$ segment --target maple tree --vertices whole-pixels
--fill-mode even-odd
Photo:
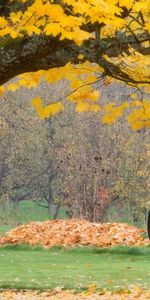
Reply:
[[[77,112],[88,112],[90,111],[99,112],[102,118],[103,122],[110,124],[116,120],[126,111],[128,112],[127,120],[135,130],[145,127],[150,127],[150,106],[148,95],[150,88],[150,73],[149,69],[150,61],[150,24],[149,19],[150,13],[149,0],[65,0],[61,1],[39,0],[8,0],[1,1],[0,12],[0,93],[3,94],[5,88],[5,83],[15,76],[20,75],[14,83],[7,83],[6,88],[12,92],[23,86],[29,88],[37,86],[41,78],[45,78],[49,83],[53,83],[65,77],[70,83],[70,92],[66,95],[53,103],[53,99],[48,105],[44,106],[42,98],[38,98],[33,99],[33,104],[37,112],[41,118],[46,118],[63,110],[65,101],[74,102]],[[112,79],[135,87],[134,93],[131,93],[130,101],[125,101],[121,104],[115,102],[102,106],[97,101],[102,97],[98,91],[93,89],[93,84],[101,82],[106,85],[110,83]]]

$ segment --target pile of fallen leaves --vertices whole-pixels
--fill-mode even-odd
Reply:
[[[88,221],[84,220],[70,219],[65,220],[56,220],[40,222],[31,222],[31,223],[22,225],[8,232],[5,236],[0,238],[0,245],[13,244],[21,244],[38,245],[42,245],[47,248],[58,245],[69,246],[88,246],[105,247],[119,245],[145,245],[149,243],[148,239],[145,239],[142,235],[145,231],[142,229],[138,229],[133,226],[121,223],[92,223]]]
[[[1,290],[0,293],[0,299],[3,300],[34,300],[59,300],[57,299],[66,300],[86,300],[84,299],[91,300],[143,300],[150,299],[150,290],[143,290],[142,288],[138,287],[134,287],[133,289],[129,290],[124,290],[116,292],[114,291],[103,291],[92,293],[88,290],[84,292],[78,293],[74,293],[74,291],[59,291],[55,290],[49,291],[25,291]]]

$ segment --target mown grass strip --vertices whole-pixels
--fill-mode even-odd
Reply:
[[[0,247],[0,251],[6,250],[10,250],[25,251],[25,250],[30,251],[59,251],[86,254],[84,253],[104,254],[112,254],[116,255],[120,254],[127,255],[150,255],[150,245],[146,246],[120,246],[109,247],[105,248],[91,247],[64,247],[60,245],[49,248],[45,248],[41,245],[32,246],[25,244],[9,244],[11,245],[7,245]]]
[[[100,289],[104,288],[111,289],[115,289],[127,288],[131,285],[137,285],[142,287],[149,288],[150,278],[150,271],[149,267],[150,255],[150,247],[118,247],[103,249],[92,248],[88,247],[84,248],[65,249],[61,247],[56,247],[46,250],[42,249],[40,246],[31,248],[30,246],[24,245],[12,245],[0,248],[0,288],[34,289],[43,289],[61,287],[68,289],[75,289],[77,290],[86,289],[89,285],[94,284]]]

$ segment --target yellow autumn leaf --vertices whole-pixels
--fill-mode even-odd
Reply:
[[[17,23],[21,21],[20,20],[22,16],[23,15],[21,11],[17,12],[14,12],[16,13],[12,12],[10,14],[10,18],[13,23]]]
[[[63,69],[59,68],[61,69],[57,68],[52,68],[54,69],[51,69],[45,72],[45,78],[49,83],[53,83],[63,78],[64,74]]]
[[[76,108],[76,112],[82,113],[83,112],[89,112],[90,110],[90,105],[87,103],[83,102],[79,102],[78,104],[77,102]]]
[[[58,20],[61,21],[64,16],[65,16],[63,8],[58,4],[53,4],[47,3],[46,6],[47,12],[46,10],[46,15],[48,15],[50,20],[54,22],[57,22]]]
[[[114,106],[114,103],[109,103],[109,104],[105,106],[104,111],[104,113],[102,117],[102,120],[104,123],[111,124],[116,121],[119,117],[121,117],[125,110],[126,109],[130,106],[129,105],[127,102],[125,102],[119,106]]]
[[[44,119],[45,118],[47,118],[56,114],[60,112],[64,109],[64,105],[63,107],[62,103],[53,103],[55,104],[50,104],[44,107],[42,111],[41,112],[40,117]]]
[[[71,80],[70,85],[71,88],[74,89],[78,88],[83,85],[83,84],[82,80],[78,79],[74,79],[76,80]]]
[[[0,17],[0,28],[3,28],[7,26],[8,22],[4,17]]]
[[[57,103],[53,103],[43,107],[42,103],[42,99],[39,97],[32,99],[32,104],[34,107],[40,118],[43,119],[47,118],[56,114],[62,111],[64,108],[63,104],[59,102]]]
[[[100,105],[96,104],[92,105],[90,105],[90,111],[96,112],[100,112],[101,110],[101,109]]]
[[[131,96],[132,99],[137,99],[138,97],[137,93],[132,93]]]
[[[0,86],[0,97],[4,92],[5,88],[2,86]]]
[[[7,85],[7,87],[8,91],[10,91],[14,92],[19,89],[19,85],[16,83],[11,84]]]
[[[0,36],[3,37],[7,35],[9,35],[14,39],[20,36],[21,36],[21,34],[12,28],[8,26],[6,27],[1,30],[0,31]]]
[[[131,103],[131,106],[135,107],[136,106],[142,106],[142,102],[138,100],[134,101]]]
[[[78,59],[82,60],[84,58],[84,54],[79,54]]]
[[[40,97],[35,97],[37,98],[33,98],[32,100],[32,104],[35,108],[36,107],[41,105],[42,101]]]
[[[134,1],[132,0],[119,0],[119,6],[122,7],[127,7],[125,8],[130,9],[134,3]]]
[[[90,92],[88,96],[89,100],[94,101],[95,101],[99,100],[100,94],[100,92],[96,90],[95,90],[91,92]]]
[[[92,294],[96,293],[97,286],[95,285],[97,284],[91,284],[90,286],[89,284],[87,291],[83,292],[83,295],[88,296],[92,295]]]
[[[25,29],[29,36],[30,36],[34,33],[38,35],[41,33],[41,30],[35,26],[33,25],[28,25],[24,27],[26,28]]]
[[[45,28],[45,33],[46,35],[50,35],[57,36],[59,33],[60,35],[61,29],[61,28],[59,24],[60,23],[49,23],[51,24],[47,24]]]
[[[16,31],[11,29],[9,32],[10,36],[14,39],[20,36],[22,36]]]

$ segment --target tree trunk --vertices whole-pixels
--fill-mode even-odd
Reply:
[[[56,204],[56,208],[55,213],[53,217],[53,219],[57,219],[58,217],[60,206],[60,204]]]
[[[150,211],[149,209],[148,218],[147,224],[148,236],[150,240]]]
[[[58,216],[59,211],[60,207],[60,204],[56,204],[53,202],[49,202],[48,205],[48,211],[50,216],[52,216],[52,219],[56,219]]]

